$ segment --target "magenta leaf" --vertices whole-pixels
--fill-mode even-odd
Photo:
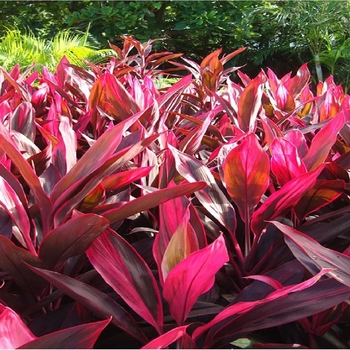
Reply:
[[[167,332],[154,339],[142,347],[141,349],[161,349],[166,348],[174,342],[179,339],[186,334],[186,330],[189,325],[184,325],[186,326],[181,326],[174,328]]]
[[[310,279],[298,284],[284,287],[273,292],[265,298],[254,301],[240,302],[228,307],[217,315],[214,319],[205,325],[197,328],[192,335],[197,344],[201,344],[205,348],[217,348],[234,340],[245,336],[254,331],[261,329],[269,328],[295,321],[312,315],[337,305],[347,299],[350,295],[350,288],[343,285],[333,279],[319,280],[328,270],[322,270],[320,273]]]
[[[107,283],[112,287],[133,310],[154,327],[160,335],[163,327],[163,315],[162,304],[159,290],[155,279],[151,271],[145,262],[132,246],[119,235],[110,229],[106,229],[92,244],[86,253],[91,263]]]
[[[349,270],[350,258],[346,255],[336,251],[326,248],[305,234],[295,229],[275,221],[271,222],[285,235],[285,240],[294,255],[310,272],[315,273],[319,270],[327,268],[329,269],[328,276],[332,277],[341,283],[349,287],[350,287],[350,275]]]
[[[215,279],[215,275],[219,270],[229,259],[224,238],[221,234],[213,243],[202,249],[194,252],[174,267],[169,273],[165,281],[163,291],[163,295],[170,305],[170,311],[178,325],[182,326],[198,297],[209,290],[214,285]]]
[[[95,214],[83,214],[71,219],[48,233],[44,238],[39,249],[39,258],[46,264],[49,269],[57,270],[68,258],[85,253],[85,252],[96,237],[97,237],[109,226],[109,222],[104,218]]]
[[[325,166],[321,164],[317,169],[313,171],[292,179],[281,188],[269,196],[267,200],[253,213],[251,225],[253,232],[258,236],[266,226],[268,221],[286,214],[295,207],[306,191],[307,191],[313,187],[317,178]]]
[[[271,159],[271,169],[275,176],[280,186],[284,185],[289,181],[296,177],[300,176],[306,173],[307,171],[305,166],[298,154],[297,149],[292,143],[282,138],[277,138],[273,140],[271,146],[271,150],[273,155]]]
[[[31,341],[36,339],[36,338],[22,320],[17,313],[10,308],[5,306],[0,303],[0,349],[14,349],[19,347]]]
[[[316,135],[313,139],[309,150],[303,160],[309,172],[310,171],[314,170],[327,159],[330,150],[333,145],[336,141],[338,133],[341,130],[345,123],[345,117],[344,112],[340,112],[325,125]]]
[[[147,342],[147,339],[140,329],[135,321],[127,311],[106,294],[95,288],[90,286],[87,284],[70,277],[51,271],[43,269],[31,267],[32,270],[52,284],[60,290],[86,307],[98,315],[105,318],[112,317],[111,323],[124,330],[131,335],[143,342]]]
[[[23,345],[18,348],[23,349],[77,349],[82,348],[89,349],[93,348],[93,347],[104,328],[109,324],[111,319],[107,319],[107,320],[84,324],[54,332],[40,337]]]
[[[35,111],[30,102],[23,102],[15,109],[11,118],[11,131],[15,130],[26,136],[26,137],[32,141],[34,141],[35,137],[35,126],[34,121]]]

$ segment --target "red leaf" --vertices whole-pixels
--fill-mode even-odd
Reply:
[[[291,93],[287,90],[285,86],[281,83],[278,87],[276,91],[275,97],[277,105],[277,106],[281,111],[290,112],[294,110],[295,108],[295,102],[293,97]]]
[[[304,164],[298,154],[297,149],[293,144],[285,139],[281,138],[277,138],[273,140],[271,146],[271,150],[273,155],[271,159],[271,169],[274,174],[275,175],[280,186],[284,185],[289,181],[296,177],[300,176],[306,173],[306,168]]]
[[[109,221],[100,216],[93,214],[84,214],[71,219],[47,234],[44,238],[39,249],[39,258],[46,263],[48,268],[51,269],[57,270],[68,258],[82,254],[83,255],[95,238],[99,236],[109,225]]]
[[[185,325],[185,326],[176,327],[165,333],[148,343],[140,349],[161,349],[166,348],[171,344],[182,337],[182,336],[186,334],[186,330],[189,325]]]
[[[262,196],[265,192],[269,184],[269,174],[270,172],[269,159],[265,151],[263,150],[254,134],[250,134],[243,139],[241,144],[237,146],[229,152],[223,165],[224,181],[229,194],[239,209],[240,215],[244,222],[248,223],[254,209],[260,201]]]
[[[239,126],[243,132],[254,132],[256,119],[259,110],[261,106],[261,100],[263,91],[262,88],[263,83],[266,81],[266,76],[262,71],[256,78],[252,80],[249,84],[244,90],[239,99],[238,104],[238,120]]]
[[[305,174],[295,178],[286,183],[283,187],[272,194],[270,196],[253,214],[252,218],[251,227],[256,236],[260,234],[267,224],[267,221],[272,220],[279,216],[283,216],[293,209],[304,194],[307,191],[313,187],[319,174],[320,174],[324,167],[322,164],[314,171]]]
[[[340,112],[326,124],[326,126],[322,127],[315,137],[313,139],[309,150],[307,154],[303,159],[306,166],[309,171],[315,170],[318,166],[324,162],[328,156],[331,148],[337,139],[338,132],[341,130],[345,123],[345,117],[343,112]]]
[[[313,188],[309,190],[304,194],[299,202],[296,206],[294,210],[299,219],[299,220],[303,220],[308,214],[317,210],[330,203],[340,196],[344,192],[345,186],[345,182],[339,179],[337,180],[317,180]]]
[[[69,328],[54,332],[40,337],[19,347],[21,349],[80,349],[78,348],[92,349],[94,345],[104,328],[109,324],[111,319],[107,319],[107,320],[84,324]]]
[[[158,287],[154,276],[145,262],[132,246],[119,235],[110,229],[108,229],[94,241],[86,253],[91,263],[103,278],[123,299],[131,308],[149,323],[154,326],[158,333],[161,334],[163,326],[163,317],[162,304]]]
[[[183,324],[196,301],[199,296],[209,290],[213,285],[215,281],[215,275],[219,270],[229,259],[223,236],[221,234],[213,243],[204,248],[193,253],[183,260],[170,271],[165,281],[163,291],[163,295],[170,305],[170,311],[179,326]]]
[[[276,226],[286,236],[285,240],[293,254],[310,272],[315,274],[318,270],[325,269],[331,270],[327,274],[346,286],[350,287],[350,272],[349,274],[350,258],[346,255],[341,253],[324,247],[316,241],[305,234],[295,229],[278,222],[273,221],[272,224]]]
[[[28,328],[16,312],[0,303],[0,349],[16,349],[24,344],[36,339],[36,338]]]
[[[284,85],[293,96],[298,96],[307,85],[311,76],[307,66],[307,62],[298,69],[296,76],[295,76],[284,82]]]
[[[11,130],[15,130],[26,136],[26,137],[32,141],[34,141],[35,137],[35,126],[34,121],[35,111],[31,104],[31,103],[22,101],[19,105],[15,110],[10,120],[11,124]]]
[[[140,329],[135,321],[129,313],[106,294],[95,288],[90,286],[89,285],[78,280],[59,273],[43,269],[35,268],[31,267],[32,270],[63,292],[100,316],[105,317],[112,317],[111,323],[122,329],[134,337],[146,343],[147,339]]]

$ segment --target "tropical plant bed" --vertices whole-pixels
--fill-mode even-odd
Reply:
[[[224,64],[245,49],[237,50],[221,58],[221,49],[211,53],[199,64],[171,52],[152,53],[152,41],[142,44],[131,37],[124,37],[123,48],[110,45],[118,56],[103,66],[93,65],[88,69],[71,65],[64,56],[53,74],[46,69],[21,73],[19,66],[0,73],[0,303],[0,348],[230,348],[235,347],[276,348],[350,348],[350,319],[348,302],[350,295],[350,207],[349,194],[350,144],[350,97],[330,78],[317,85],[316,92],[309,89],[310,75],[306,63],[296,73],[279,78],[269,69],[252,79],[235,68],[224,69]],[[155,83],[162,74],[176,79],[176,70],[190,72],[169,87],[157,88]],[[166,61],[175,68],[170,72],[159,68]],[[241,84],[233,82],[230,76],[235,70]]]

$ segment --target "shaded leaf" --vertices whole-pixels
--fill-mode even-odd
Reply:
[[[171,344],[182,337],[185,333],[186,335],[186,330],[189,325],[185,325],[185,326],[176,327],[165,333],[143,346],[141,349],[161,349],[166,348]]]

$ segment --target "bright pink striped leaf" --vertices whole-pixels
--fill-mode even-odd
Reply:
[[[104,218],[95,214],[83,214],[71,219],[48,233],[44,238],[39,249],[39,258],[46,264],[49,269],[57,270],[68,258],[85,253],[85,252],[96,237],[97,237],[109,226],[109,222]]]
[[[32,333],[19,316],[19,315],[10,308],[5,306],[0,303],[0,349],[14,349],[18,348],[24,344],[36,339],[36,336]]]
[[[92,323],[83,324],[44,335],[19,347],[21,349],[52,349],[56,348],[63,349],[77,349],[81,348],[88,349],[92,349],[97,340],[102,332],[110,322],[111,318],[109,319]]]
[[[331,148],[336,141],[338,133],[341,130],[345,123],[345,117],[344,112],[341,112],[333,118],[323,127],[320,130],[313,139],[309,150],[307,154],[303,159],[308,171],[314,170],[327,159]]]
[[[307,191],[302,197],[298,204],[294,208],[295,212],[299,219],[299,220],[303,220],[308,214],[317,210],[330,203],[339,197],[343,193],[345,188],[345,181],[338,179],[336,180],[317,180],[313,188]]]
[[[304,88],[308,86],[309,80],[311,75],[309,69],[308,71],[307,63],[304,63],[298,70],[296,75],[292,78],[291,78],[284,82],[284,86],[288,89],[295,98],[298,95],[302,92]]]
[[[271,146],[271,150],[273,155],[271,159],[271,169],[275,176],[280,186],[284,185],[289,181],[296,177],[300,176],[306,173],[306,168],[304,164],[298,154],[297,149],[292,143],[282,138],[277,138],[273,140]]]
[[[92,244],[86,253],[91,263],[103,278],[122,298],[133,310],[154,327],[160,335],[163,327],[163,315],[162,304],[159,290],[155,279],[151,271],[145,262],[133,247],[124,239],[121,236],[110,229],[106,229]]]
[[[179,339],[186,334],[186,330],[189,325],[184,325],[186,326],[181,326],[174,328],[167,332],[154,339],[142,347],[141,349],[161,349],[166,348],[174,342]]]
[[[289,131],[288,131],[284,137],[284,139],[290,142],[297,148],[297,152],[299,156],[299,157],[303,158],[308,152],[308,148],[305,137],[304,136],[302,132],[298,129],[293,129]]]
[[[350,287],[350,274],[349,270],[350,262],[350,258],[346,255],[328,248],[326,248],[310,237],[303,233],[293,228],[278,222],[274,221],[271,223],[276,226],[285,236],[285,240],[293,254],[310,272],[315,274],[319,270],[328,268],[330,270],[327,275],[335,279],[346,286]]]
[[[263,150],[254,134],[249,134],[242,140],[241,144],[237,146],[229,152],[223,165],[223,171],[226,188],[230,196],[238,207],[242,220],[247,223],[253,212],[267,188],[269,184],[269,176],[270,170],[269,159],[265,151]]]
[[[302,318],[310,316],[339,304],[350,296],[350,288],[343,285],[333,279],[319,280],[322,276],[330,270],[322,270],[320,273],[306,281],[293,285],[284,287],[273,292],[265,298],[254,301],[244,302],[240,302],[228,307],[217,315],[214,319],[205,325],[197,328],[194,332],[192,336],[196,343],[200,342],[204,348],[217,348],[234,340],[248,335],[252,332],[258,330],[273,327],[295,321]]]
[[[147,342],[147,338],[140,329],[135,321],[127,311],[106,294],[95,288],[74,278],[52,271],[31,267],[33,271],[63,292],[89,309],[98,315],[105,318],[112,317],[111,323],[124,330],[135,338],[140,340],[143,342]]]
[[[276,89],[275,98],[277,105],[277,106],[281,111],[290,112],[294,110],[295,108],[295,102],[293,97],[291,93],[287,90],[285,86],[281,83]]]
[[[253,132],[255,128],[256,118],[259,110],[261,106],[261,101],[263,90],[262,91],[263,84],[266,80],[266,76],[262,71],[256,78],[252,80],[249,84],[244,90],[239,99],[238,104],[238,114],[237,116],[240,129],[245,132]]]
[[[282,188],[271,194],[267,200],[253,213],[251,225],[253,232],[258,236],[266,226],[268,221],[284,215],[294,208],[305,193],[314,186],[317,178],[325,166],[321,165],[315,170],[295,178],[286,183]]]
[[[23,101],[24,102],[20,103],[13,113],[13,114],[10,120],[10,126],[11,130],[15,130],[26,136],[26,137],[32,141],[34,141],[35,137],[35,125],[34,123],[35,111],[31,104],[31,103]]]
[[[183,260],[171,270],[166,279],[164,284],[163,293],[164,298],[168,301],[171,313],[179,326],[183,324],[199,296],[209,290],[214,285],[215,279],[215,275],[219,270],[229,259],[228,253],[225,244],[224,238],[221,234],[213,243],[204,248],[193,253]]]

